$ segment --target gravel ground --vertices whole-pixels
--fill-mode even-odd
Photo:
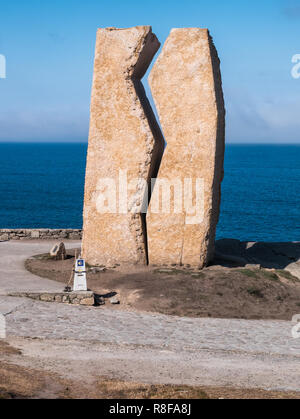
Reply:
[[[26,299],[0,296],[0,313],[5,314],[7,325],[7,341],[13,346],[22,350],[23,356],[10,355],[10,361],[21,366],[36,368],[61,374],[67,378],[91,382],[100,376],[136,382],[161,384],[180,384],[214,386],[228,386],[238,388],[261,388],[269,390],[299,391],[300,375],[300,339],[292,339],[291,334],[292,323],[287,321],[260,321],[217,319],[196,319],[166,316],[167,315],[116,311],[111,309],[66,306],[62,304],[44,303]],[[47,243],[0,243],[0,252],[5,249],[5,260],[10,260],[10,267],[0,268],[0,288],[19,290],[18,286],[23,274],[28,284],[35,288],[37,279],[22,268],[22,261],[32,254],[42,252],[52,246]],[[43,287],[52,281],[43,280]],[[57,286],[54,282],[49,288]]]

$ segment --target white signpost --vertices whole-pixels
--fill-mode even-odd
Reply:
[[[75,269],[74,282],[73,291],[87,291],[87,287],[86,272],[85,260],[81,258],[80,258],[76,260]]]

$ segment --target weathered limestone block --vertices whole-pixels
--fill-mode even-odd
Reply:
[[[171,214],[155,213],[153,200],[159,189],[159,182],[156,182],[147,217],[149,260],[151,264],[188,264],[202,268],[213,258],[215,233],[219,215],[220,187],[223,177],[225,114],[218,55],[207,29],[191,28],[189,29],[173,29],[164,46],[162,52],[155,64],[149,79],[153,97],[157,108],[167,145],[158,176],[158,180],[164,179],[178,185],[178,181],[182,186],[183,194],[188,193],[190,180],[184,186],[184,179],[189,179],[193,182],[193,203],[196,204],[196,180],[199,179],[198,186],[199,198],[197,210],[193,211],[186,198],[183,203],[179,192],[171,194]],[[178,209],[179,202],[182,202],[182,210]],[[174,203],[177,209],[174,212]]]
[[[143,26],[127,29],[106,28],[98,30],[97,37],[92,95],[89,142],[86,173],[84,211],[83,256],[90,265],[111,265],[115,263],[146,263],[145,216],[140,215],[147,189],[143,181],[149,182],[157,171],[163,149],[163,138],[140,81],[145,73],[160,45],[150,27]],[[126,176],[130,189],[128,193],[128,206],[126,200]],[[133,211],[128,213],[128,209]]]
[[[83,305],[88,306],[93,306],[95,303],[95,294],[91,291],[86,292],[70,293],[39,293],[12,293],[8,295],[18,297],[24,297],[45,302],[52,302]]]
[[[50,256],[54,258],[56,260],[65,260],[67,256],[65,246],[63,242],[61,242],[55,244],[50,251]]]
[[[40,238],[40,232],[38,230],[34,230],[32,231],[31,232],[31,238],[35,239],[36,237],[36,239]]]
[[[50,302],[54,301],[55,297],[53,294],[42,294],[44,295],[40,295],[40,300],[46,302]]]
[[[95,301],[94,302],[94,297],[90,297],[92,298],[87,298],[80,300],[78,300],[80,305],[90,306],[94,305]]]

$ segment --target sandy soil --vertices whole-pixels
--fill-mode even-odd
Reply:
[[[142,267],[116,267],[108,269],[103,272],[95,273],[88,267],[88,287],[104,299],[111,309],[109,301],[115,294],[122,304],[114,306],[115,310],[126,310],[154,312],[170,315],[190,317],[204,317],[225,318],[290,320],[295,313],[299,312],[300,306],[300,280],[294,277],[286,271],[253,268],[230,267],[215,265],[200,271],[196,271],[189,268],[176,267],[172,268]],[[64,283],[68,282],[74,261],[74,250],[68,250],[68,260],[62,261],[56,261],[48,258],[48,255],[38,255],[27,260],[25,266],[33,274]]]

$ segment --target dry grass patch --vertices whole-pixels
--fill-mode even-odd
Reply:
[[[124,382],[116,380],[110,380],[104,379],[97,382],[97,387],[101,393],[103,393],[108,399],[207,399],[209,398],[203,389],[196,387],[169,385],[152,385],[137,383]]]
[[[125,382],[103,378],[97,382],[97,389],[105,398],[112,399],[170,399],[168,400],[177,399],[236,399],[300,399],[300,393],[296,392],[286,392],[268,391],[261,389],[243,389],[220,387],[211,387],[176,385],[152,385],[146,384]]]
[[[1,362],[0,369],[0,398],[10,399],[21,398],[32,398],[43,386],[43,381],[40,377],[35,374],[30,370],[12,364]]]

